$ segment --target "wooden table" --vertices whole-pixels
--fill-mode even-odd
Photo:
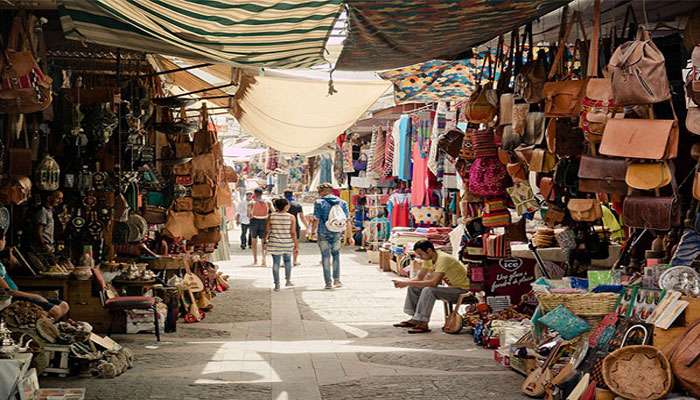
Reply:
[[[69,289],[70,275],[65,276],[47,275],[39,275],[35,277],[31,276],[22,276],[12,277],[13,280],[21,290],[29,291],[50,290],[59,290],[59,298],[64,299],[68,298]]]

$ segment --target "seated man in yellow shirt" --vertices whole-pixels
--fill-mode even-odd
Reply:
[[[395,287],[400,288],[408,287],[404,308],[404,311],[413,318],[393,325],[397,327],[411,328],[407,333],[425,333],[430,332],[428,325],[436,299],[456,302],[459,296],[467,292],[469,287],[469,281],[466,268],[455,258],[448,254],[441,251],[436,251],[433,244],[426,240],[421,240],[414,245],[414,251],[419,258],[432,265],[433,269],[430,275],[424,274],[423,278],[412,280],[394,280]],[[442,282],[447,286],[439,286]]]

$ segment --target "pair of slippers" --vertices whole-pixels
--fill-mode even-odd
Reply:
[[[430,328],[418,326],[415,322],[409,321],[404,321],[393,325],[394,327],[405,328],[410,328],[407,332],[410,334],[414,334],[427,333],[431,332]]]

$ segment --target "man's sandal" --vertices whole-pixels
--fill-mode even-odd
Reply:
[[[414,326],[413,328],[407,331],[410,334],[414,334],[429,333],[432,331],[428,328],[426,327],[418,327]]]
[[[408,320],[409,321],[403,321],[399,323],[393,324],[394,327],[403,328],[412,328],[416,326],[416,323],[412,321]]]

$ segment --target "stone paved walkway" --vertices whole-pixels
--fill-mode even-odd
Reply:
[[[215,308],[203,322],[191,325],[178,324],[178,333],[165,335],[160,345],[154,342],[151,335],[116,336],[119,342],[134,349],[137,357],[136,367],[114,380],[45,378],[41,380],[42,387],[87,387],[89,399],[270,399],[274,400],[427,399],[520,399],[519,388],[521,377],[495,364],[492,353],[473,346],[469,335],[446,335],[439,332],[442,317],[441,304],[435,308],[431,334],[412,336],[390,325],[405,318],[402,311],[404,291],[393,288],[391,280],[395,275],[379,272],[375,266],[367,265],[365,255],[348,249],[342,255],[342,277],[345,287],[331,291],[323,290],[318,250],[315,244],[303,244],[301,260],[303,266],[294,268],[293,279],[297,287],[272,293],[271,269],[249,266],[252,257],[235,247],[231,261],[219,265],[231,277],[232,289],[214,300]]]

